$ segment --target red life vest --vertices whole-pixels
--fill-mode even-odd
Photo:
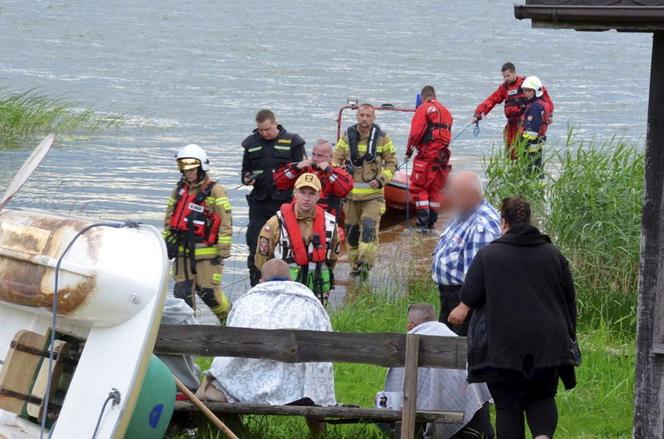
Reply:
[[[426,111],[424,115],[427,123],[427,128],[420,142],[421,146],[432,142],[436,142],[445,145],[449,145],[451,138],[451,133],[452,117],[448,109],[435,99],[432,99],[422,105],[426,105]]]
[[[206,200],[210,195],[215,184],[214,180],[201,187],[200,191],[196,194],[189,193],[189,185],[180,180],[177,187],[176,201],[174,209],[169,222],[170,231],[179,235],[210,246],[217,244],[219,229],[221,225],[221,217],[210,208],[206,202]]]
[[[327,237],[326,228],[326,215],[324,210],[320,206],[315,206],[316,212],[313,222],[313,229],[310,241],[313,245],[310,253],[297,221],[295,211],[295,202],[283,204],[280,208],[280,215],[278,215],[286,232],[284,237],[282,233],[282,238],[288,238],[288,248],[291,254],[281,256],[285,259],[292,258],[298,266],[307,266],[310,262],[317,263],[322,263],[326,261],[328,249],[332,236]]]
[[[505,90],[504,112],[506,117],[508,118],[509,123],[517,124],[528,103],[528,100],[521,86],[526,77],[518,76],[514,83],[508,84],[502,83]]]

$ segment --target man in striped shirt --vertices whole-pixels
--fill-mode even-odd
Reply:
[[[481,180],[478,175],[472,172],[462,172],[457,174],[452,178],[448,187],[450,205],[455,212],[455,216],[441,235],[440,240],[433,253],[432,268],[432,279],[439,287],[441,306],[439,320],[446,324],[449,314],[460,302],[459,294],[467,271],[474,257],[481,248],[500,236],[500,216],[496,209],[485,200]],[[452,328],[457,334],[465,336],[467,332],[469,319],[461,326]]]

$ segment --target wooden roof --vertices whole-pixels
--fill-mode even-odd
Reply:
[[[525,5],[515,5],[515,18],[520,19],[531,19],[533,27],[558,28],[570,28],[578,30],[597,31],[615,29],[620,31],[641,32],[651,32],[664,29],[664,0],[526,0]]]

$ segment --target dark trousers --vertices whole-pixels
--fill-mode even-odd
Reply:
[[[453,309],[461,303],[460,296],[461,285],[440,285],[438,286],[441,304],[440,309],[439,321],[449,326],[448,320],[449,315]],[[472,312],[471,310],[462,325],[454,327],[450,326],[453,331],[460,336],[466,336],[468,332],[469,323]]]
[[[246,232],[246,242],[249,249],[249,254],[247,258],[247,264],[249,271],[251,286],[255,286],[260,282],[261,274],[256,266],[254,261],[257,245],[258,237],[261,229],[265,224],[279,209],[282,204],[287,201],[270,199],[260,200],[253,200],[251,196],[247,196],[247,200],[249,207],[249,223]]]
[[[534,371],[531,377],[524,377],[522,372],[514,372],[503,381],[491,382],[487,383],[496,407],[496,430],[498,439],[525,439],[525,418],[533,437],[543,435],[553,438],[557,423],[558,417],[555,399],[558,383],[558,374],[555,368]]]

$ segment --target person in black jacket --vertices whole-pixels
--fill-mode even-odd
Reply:
[[[537,439],[552,438],[557,424],[557,411],[555,399],[559,378],[568,390],[576,385],[574,367],[580,365],[580,354],[576,339],[576,308],[574,284],[567,260],[548,238],[530,223],[530,206],[524,199],[516,198],[504,198],[501,209],[503,236],[481,249],[471,264],[461,291],[462,303],[450,313],[449,322],[457,324],[464,321],[469,309],[473,310],[468,337],[468,360],[469,382],[486,382],[496,405],[496,429],[498,439],[525,439],[524,413],[533,437]]]
[[[242,184],[253,186],[253,190],[247,197],[249,208],[249,222],[246,233],[246,241],[249,248],[247,263],[249,270],[251,285],[254,286],[260,282],[260,272],[255,265],[254,260],[259,232],[265,224],[279,209],[282,204],[291,200],[292,196],[292,190],[278,190],[273,183],[273,172],[278,168],[289,163],[303,161],[305,154],[305,140],[297,134],[288,132],[285,128],[277,123],[275,115],[271,110],[263,109],[258,112],[255,119],[257,127],[241,144],[244,149],[241,174]]]

